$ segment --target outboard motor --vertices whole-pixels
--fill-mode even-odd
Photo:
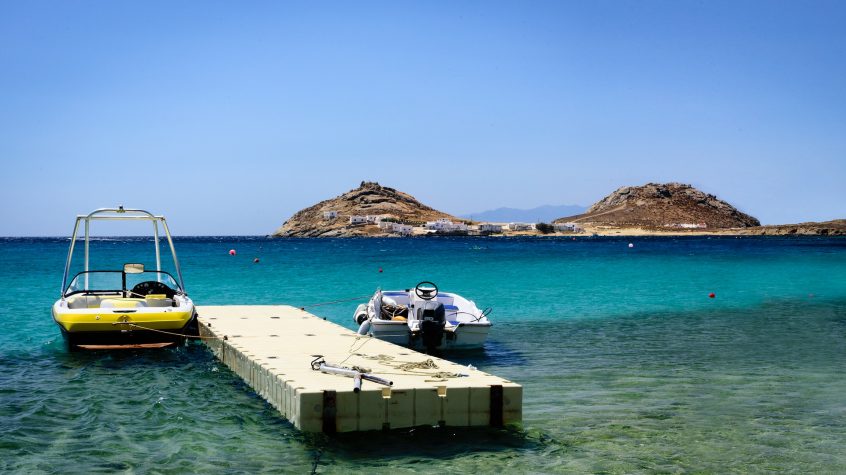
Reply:
[[[446,322],[445,317],[445,309],[443,304],[439,302],[430,300],[425,302],[422,306],[417,309],[417,318],[420,322],[420,330],[423,344],[426,348],[427,352],[431,352],[441,345],[444,335],[444,330]]]

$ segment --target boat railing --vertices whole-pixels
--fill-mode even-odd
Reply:
[[[62,296],[67,286],[67,281],[73,254],[79,230],[80,223],[84,223],[84,271],[89,271],[90,221],[108,220],[116,221],[125,220],[134,220],[151,221],[153,225],[153,230],[156,264],[156,271],[161,271],[160,238],[159,223],[161,225],[169,245],[180,287],[184,290],[185,288],[180,266],[167,222],[164,216],[155,215],[146,210],[136,209],[127,209],[121,206],[117,208],[99,208],[86,215],[77,215],[72,235],[61,287]]]

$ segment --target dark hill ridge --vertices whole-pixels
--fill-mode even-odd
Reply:
[[[385,235],[389,234],[375,226],[350,226],[349,221],[350,216],[389,215],[404,223],[420,223],[446,217],[457,222],[461,220],[448,214],[436,210],[417,201],[413,196],[389,187],[382,186],[375,182],[362,182],[359,187],[334,198],[323,201],[297,212],[272,235],[286,237],[324,237]],[[334,211],[338,213],[337,219],[324,219],[324,212]]]
[[[846,236],[846,219],[839,219],[822,222],[809,222],[794,224],[771,225],[748,228],[744,234],[757,235],[789,235],[822,236]]]
[[[622,187],[591,206],[584,214],[559,219],[555,222],[575,222],[618,227],[637,227],[658,228],[675,227],[685,224],[704,224],[708,229],[733,228],[744,228],[761,225],[757,219],[740,211],[713,195],[704,193],[690,185],[678,183],[669,183],[663,184],[649,183],[642,186]]]

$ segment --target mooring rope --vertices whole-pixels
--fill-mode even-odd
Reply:
[[[130,322],[115,322],[111,325],[126,325],[153,332],[182,337],[186,338],[203,339],[213,340],[214,339],[220,339],[227,340],[226,335],[222,338],[215,336],[210,336],[188,335],[180,333],[172,332],[146,327]]]
[[[369,295],[364,295],[366,296],[361,296],[342,299],[316,303],[302,306],[298,307],[302,310],[308,308],[320,306],[346,302],[363,299],[372,297]]]
[[[339,366],[342,365],[351,357],[358,354],[357,352],[361,350],[362,346],[363,347],[374,337],[357,335],[354,340],[349,349],[347,357],[338,364]],[[356,348],[354,348],[359,339],[364,339],[364,342],[362,343]],[[363,372],[369,372],[368,370]]]

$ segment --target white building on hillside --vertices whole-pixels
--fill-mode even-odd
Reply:
[[[441,218],[434,221],[429,221],[425,223],[425,228],[430,230],[441,231],[446,231],[450,230],[453,225],[450,219]]]
[[[484,223],[479,225],[479,231],[481,232],[498,233],[502,232],[502,225],[489,223]]]
[[[554,223],[554,230],[558,232],[579,232],[584,231],[582,227],[575,223],[569,222],[565,223]]]
[[[426,222],[425,227],[426,229],[433,230],[439,232],[459,232],[457,231],[465,232],[469,230],[468,226],[464,223],[454,223],[450,220],[446,218],[440,218],[440,219],[433,221]]]
[[[367,223],[367,220],[365,216],[360,216],[354,215],[349,217],[349,224],[352,225],[362,225]]]
[[[384,219],[389,217],[389,215],[366,215],[365,218],[368,224],[378,224]]]
[[[337,218],[338,216],[338,212],[334,210],[330,210],[332,211],[325,211],[323,212],[323,216],[324,220],[332,220]]]
[[[391,231],[403,235],[409,235],[412,233],[413,227],[409,225],[398,223],[392,223]]]

